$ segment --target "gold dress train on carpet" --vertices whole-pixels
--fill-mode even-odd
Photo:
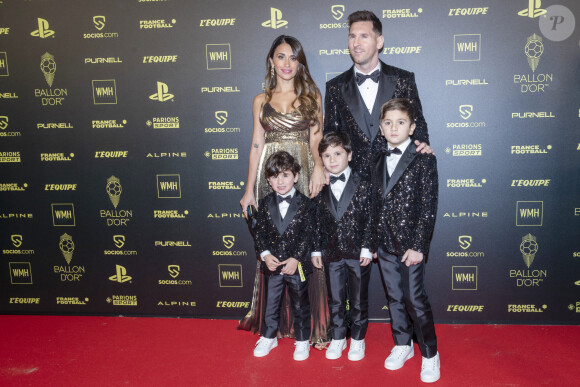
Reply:
[[[296,188],[306,196],[310,197],[309,183],[314,165],[309,143],[310,133],[310,127],[308,122],[302,118],[299,112],[283,113],[277,111],[267,102],[263,107],[260,114],[260,121],[265,131],[265,145],[259,162],[255,188],[256,203],[272,191],[264,174],[264,164],[270,155],[281,150],[287,151],[301,164],[301,170]],[[312,343],[322,344],[327,341],[327,331],[329,314],[327,300],[327,291],[324,270],[314,268],[309,283],[309,294],[311,310],[311,322],[312,326],[311,337]],[[251,308],[245,317],[240,320],[238,329],[248,330],[254,333],[261,331],[263,320],[265,298],[263,274],[260,270],[259,255],[257,265]],[[292,312],[289,301],[288,294],[282,302],[278,337],[294,337]]]

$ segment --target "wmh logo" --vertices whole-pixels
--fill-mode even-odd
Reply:
[[[0,76],[9,76],[7,57],[7,56],[6,52],[0,52]]]
[[[452,290],[477,290],[477,266],[452,266]]]
[[[214,70],[231,69],[231,48],[229,43],[224,44],[206,44],[206,56],[207,70]]]
[[[242,278],[242,264],[218,264],[219,278],[219,287],[243,287]]]
[[[181,198],[180,174],[158,174],[157,177],[157,184],[158,198]]]
[[[9,262],[9,266],[11,278],[11,284],[32,284],[31,267],[29,262]]]
[[[93,96],[94,104],[117,104],[116,83],[117,82],[113,79],[109,80],[92,80]]]
[[[481,34],[459,34],[454,36],[454,61],[480,61],[481,47]]]
[[[516,226],[542,226],[543,222],[543,201],[518,201],[516,204]]]
[[[53,226],[76,226],[75,222],[74,205],[71,203],[53,203],[51,205],[53,222]]]

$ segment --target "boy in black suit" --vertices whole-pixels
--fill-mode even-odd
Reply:
[[[308,359],[310,349],[309,342],[311,329],[310,308],[308,293],[308,277],[312,270],[310,259],[314,241],[315,204],[293,186],[298,180],[300,166],[290,154],[284,151],[280,151],[271,155],[267,160],[265,167],[265,173],[268,181],[274,192],[261,199],[253,228],[256,248],[262,258],[261,269],[264,273],[264,283],[266,294],[266,302],[262,336],[258,341],[254,350],[254,357],[265,357],[277,344],[277,332],[279,323],[281,301],[287,287],[294,314],[294,328],[296,340],[296,348],[293,356],[296,361]]]
[[[329,296],[329,307],[331,316],[330,327],[332,334],[332,340],[326,352],[326,359],[339,359],[346,346],[347,323],[346,315],[347,281],[349,286],[349,297],[351,317],[351,339],[348,359],[352,361],[362,360],[365,355],[365,338],[368,322],[368,287],[370,276],[372,255],[370,251],[370,202],[371,194],[370,183],[349,167],[352,156],[350,137],[344,132],[330,132],[325,135],[319,144],[318,150],[326,170],[330,173],[330,186],[325,186],[318,197],[317,220],[319,224],[317,233],[322,249],[321,253],[313,252],[312,263],[319,269],[324,262]]]
[[[434,154],[419,154],[410,138],[415,128],[413,106],[408,99],[399,98],[390,100],[381,107],[380,124],[381,132],[388,142],[388,146],[377,159],[373,173],[373,242],[373,251],[377,251],[380,266],[387,290],[392,329],[395,345],[385,362],[385,368],[392,370],[400,369],[414,354],[412,336],[416,335],[422,356],[421,381],[430,383],[440,379],[440,364],[432,311],[424,286],[425,257],[428,253],[436,216],[438,193],[438,181],[436,159]]]

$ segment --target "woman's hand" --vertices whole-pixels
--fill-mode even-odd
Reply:
[[[250,191],[246,191],[244,195],[240,201],[240,204],[242,208],[244,216],[247,220],[247,209],[249,205],[254,205],[257,209],[257,205],[253,191],[254,190],[248,190]]]
[[[327,184],[325,175],[324,170],[322,166],[315,166],[312,173],[309,184],[309,189],[311,194],[310,197],[313,198],[317,196],[323,188],[325,184]]]

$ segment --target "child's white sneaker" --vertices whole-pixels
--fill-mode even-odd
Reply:
[[[261,337],[257,342],[253,353],[255,357],[263,357],[269,354],[269,353],[273,348],[277,347],[277,339],[276,337],[272,338],[269,338]]]
[[[364,339],[360,340],[355,340],[351,338],[349,351],[348,354],[348,359],[352,361],[358,361],[362,360],[365,356],[365,341]]]
[[[338,359],[342,356],[342,352],[346,347],[346,338],[342,339],[337,339],[339,340],[332,339],[330,344],[326,351],[326,358],[330,360],[334,360]]]
[[[309,356],[310,345],[308,340],[304,340],[306,341],[296,341],[295,345],[296,347],[293,356],[294,360],[298,361],[302,361],[307,359]]]
[[[399,369],[403,366],[405,362],[414,356],[413,342],[411,340],[411,345],[398,345],[394,346],[390,354],[385,361],[384,365],[386,369],[393,370]]]
[[[435,382],[440,379],[440,362],[439,355],[438,353],[433,357],[428,359],[424,357],[422,359],[421,377],[421,381],[427,383],[431,383]]]

